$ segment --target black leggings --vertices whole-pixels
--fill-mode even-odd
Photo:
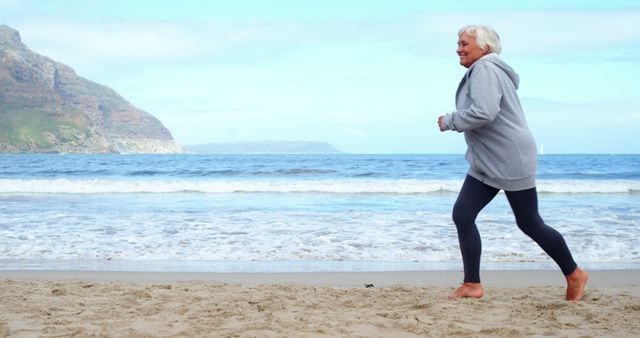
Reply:
[[[498,193],[499,189],[487,185],[472,177],[467,175],[459,195],[454,205],[453,212],[453,220],[456,226],[463,260],[464,272],[464,282],[480,283],[480,273],[481,239],[475,221],[478,214]],[[546,225],[538,213],[538,204],[536,187],[520,191],[505,191],[508,200],[516,219],[517,226],[538,244],[559,266],[565,276],[572,273],[577,267],[562,235],[554,229]]]

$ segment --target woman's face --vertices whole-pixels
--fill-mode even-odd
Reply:
[[[488,53],[489,48],[487,46],[484,50],[480,48],[476,41],[475,37],[473,37],[465,33],[463,33],[458,40],[458,47],[456,51],[460,59],[460,64],[464,66],[465,68],[469,68],[473,63]]]

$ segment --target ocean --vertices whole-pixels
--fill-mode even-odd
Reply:
[[[0,269],[37,269],[246,272],[346,271],[382,271],[462,268],[455,227],[451,219],[451,210],[467,170],[464,155],[111,155],[0,154]],[[544,220],[563,234],[577,262],[586,268],[640,269],[640,155],[540,155],[538,161],[538,185],[540,212]],[[555,265],[538,246],[517,229],[505,196],[501,192],[476,220],[483,240],[482,269],[556,269]]]

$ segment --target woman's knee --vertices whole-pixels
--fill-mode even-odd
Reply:
[[[475,213],[469,212],[469,208],[465,208],[462,204],[456,203],[453,208],[452,214],[452,218],[457,227],[461,227],[465,226],[469,224],[473,224],[477,215]]]
[[[544,230],[547,226],[541,218],[538,216],[536,217],[531,217],[524,219],[516,218],[516,223],[519,229],[524,233],[530,237],[533,237],[536,233]]]

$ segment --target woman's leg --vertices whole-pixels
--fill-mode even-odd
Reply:
[[[515,216],[518,227],[538,244],[558,265],[567,279],[567,288],[566,299],[576,301],[582,298],[588,278],[588,274],[580,269],[575,262],[567,245],[562,235],[550,226],[546,225],[540,216],[538,210],[538,204],[536,187],[528,190],[510,192],[506,192],[507,197]]]
[[[456,226],[463,261],[464,271],[464,283],[480,283],[480,273],[481,239],[475,222],[476,218],[479,213],[497,194],[499,190],[489,186],[472,177],[467,175],[453,208],[453,220]]]
[[[538,212],[538,201],[536,188],[526,189],[528,190],[516,191],[507,191],[506,195],[515,216],[517,225],[524,233],[535,241],[558,265],[565,276],[573,272],[577,266],[563,237],[559,232],[544,223]]]

